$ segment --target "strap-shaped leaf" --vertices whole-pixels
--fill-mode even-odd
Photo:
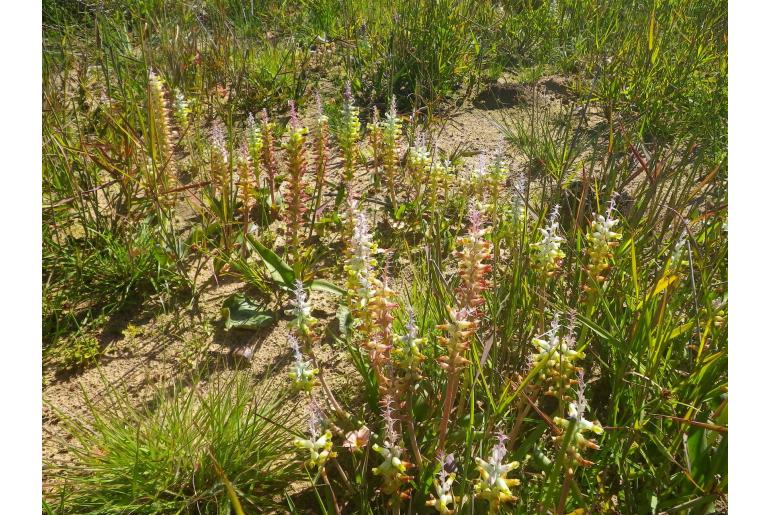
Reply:
[[[346,293],[343,289],[327,280],[321,279],[315,279],[310,282],[307,286],[308,290],[312,290],[325,291],[337,295],[343,295]]]
[[[273,280],[285,289],[289,289],[293,287],[296,279],[296,275],[292,268],[275,253],[263,245],[255,238],[249,234],[248,239],[251,244],[265,263]]]

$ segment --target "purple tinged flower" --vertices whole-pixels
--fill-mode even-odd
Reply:
[[[292,129],[296,130],[299,126],[295,105],[294,101],[290,99],[288,102],[289,109],[290,123]]]

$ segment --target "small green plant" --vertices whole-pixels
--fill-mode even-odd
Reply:
[[[83,367],[89,365],[93,365],[101,354],[102,348],[101,344],[97,338],[91,334],[76,334],[69,338],[61,340],[49,351],[48,356],[65,369],[70,369]]]

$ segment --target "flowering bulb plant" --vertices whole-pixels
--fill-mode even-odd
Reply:
[[[559,209],[557,204],[553,209],[549,218],[547,226],[539,229],[541,236],[540,241],[530,244],[534,253],[533,258],[533,262],[536,269],[547,277],[556,275],[560,269],[561,263],[566,254],[561,248],[564,238],[559,235]]]
[[[299,262],[301,250],[300,245],[300,235],[303,230],[304,222],[304,215],[307,210],[307,202],[309,197],[306,190],[307,186],[305,179],[307,164],[305,154],[306,137],[308,129],[299,125],[293,102],[290,102],[290,120],[288,134],[288,139],[285,144],[288,173],[287,182],[287,191],[285,195],[287,240],[295,263]]]
[[[401,489],[411,478],[406,472],[412,465],[403,458],[404,451],[399,442],[399,436],[395,427],[396,423],[391,405],[392,399],[385,397],[384,402],[383,418],[386,428],[386,434],[383,445],[373,444],[371,448],[381,456],[380,464],[372,469],[373,475],[381,477],[381,492],[388,497],[388,504],[397,505],[403,500],[409,498],[409,492]]]
[[[489,286],[486,277],[493,268],[487,261],[492,257],[491,250],[491,244],[486,238],[490,230],[484,227],[484,220],[482,212],[472,207],[469,217],[469,226],[468,233],[464,236],[460,236],[457,240],[458,250],[454,251],[454,255],[458,263],[458,274],[460,278],[460,286],[457,291],[459,306],[473,311],[484,302],[482,294]]]
[[[517,500],[510,488],[521,484],[518,479],[507,477],[509,473],[520,466],[519,462],[515,461],[504,463],[507,452],[505,445],[505,435],[499,435],[498,443],[494,446],[488,460],[479,457],[475,458],[479,475],[474,485],[474,493],[477,499],[489,501],[489,513],[498,513],[502,504]]]
[[[433,485],[435,494],[431,494],[430,499],[426,502],[426,506],[432,507],[441,515],[452,515],[456,512],[456,508],[459,503],[452,491],[452,486],[456,477],[456,472],[449,472],[454,466],[454,456],[451,454],[439,460],[441,463],[441,467],[439,471],[438,477],[433,480]]]
[[[612,217],[615,206],[614,195],[605,214],[601,215],[594,214],[593,220],[591,221],[589,230],[586,236],[587,244],[586,253],[589,258],[589,262],[587,270],[592,279],[598,283],[603,282],[605,273],[610,266],[609,262],[613,255],[613,249],[619,245],[618,241],[621,237],[620,233],[614,231],[614,227],[619,223],[618,219]]]
[[[322,429],[323,417],[318,406],[315,401],[311,398],[310,411],[308,422],[309,434],[309,438],[303,438],[299,437],[295,438],[294,443],[295,447],[299,450],[306,451],[309,456],[305,462],[305,466],[309,469],[323,469],[329,459],[335,458],[337,454],[333,451],[332,432],[328,429]]]
[[[547,339],[533,338],[532,342],[536,351],[532,357],[532,368],[539,371],[539,377],[545,389],[545,394],[557,397],[564,395],[566,388],[576,383],[575,373],[579,370],[575,364],[577,360],[586,357],[584,353],[571,348],[572,342],[570,338],[559,337],[559,318],[556,314],[552,320],[551,329],[547,335]]]
[[[262,167],[265,171],[267,175],[271,205],[275,210],[276,204],[275,190],[276,188],[275,180],[278,173],[278,165],[275,150],[274,124],[269,118],[267,110],[263,109],[260,114],[261,152],[261,157]]]
[[[288,340],[294,354],[294,362],[290,368],[289,375],[293,382],[293,386],[296,390],[310,392],[318,384],[317,375],[319,370],[303,357],[298,340],[293,335],[289,335]]]
[[[408,178],[410,182],[414,197],[418,198],[424,187],[428,178],[428,171],[431,164],[432,158],[425,141],[425,135],[421,133],[417,135],[413,146],[409,147],[407,154],[407,160]]]
[[[348,193],[352,185],[356,155],[360,138],[361,123],[359,117],[360,116],[359,109],[355,105],[351,90],[351,84],[348,82],[345,87],[343,108],[341,125],[342,125],[339,135],[339,143],[344,162],[344,180]]]
[[[176,89],[174,93],[174,117],[176,118],[177,122],[182,130],[187,130],[190,120],[191,111],[189,103],[180,89]]]
[[[399,146],[402,128],[396,109],[395,97],[391,97],[391,101],[390,108],[381,124],[382,130],[382,161],[384,170],[385,180],[388,190],[391,203],[395,205],[396,197],[396,179],[399,162]]]
[[[318,321],[312,314],[312,306],[309,301],[308,295],[301,281],[296,280],[293,292],[293,297],[290,301],[291,307],[288,312],[292,317],[290,322],[290,326],[298,335],[304,346],[311,346],[314,338],[314,329]]]
[[[410,378],[417,379],[421,377],[421,364],[425,361],[426,357],[422,351],[428,339],[418,337],[418,329],[416,325],[415,315],[413,310],[409,308],[408,317],[408,321],[405,327],[405,331],[403,335],[396,337],[392,354],[392,360],[394,365]]]
[[[254,176],[254,183],[257,188],[261,187],[260,181],[261,175],[261,159],[263,148],[263,141],[261,131],[254,118],[253,114],[250,113],[247,120],[247,144],[250,166]]]
[[[599,446],[596,442],[586,437],[586,434],[602,435],[604,430],[599,420],[591,422],[583,417],[588,407],[585,395],[585,386],[582,370],[578,375],[576,397],[576,401],[569,402],[568,411],[568,418],[554,417],[554,423],[557,427],[562,429],[562,433],[554,438],[558,443],[566,439],[566,452],[572,462],[579,465],[586,466],[594,464],[580,455],[588,449],[598,450]]]
[[[174,156],[174,143],[175,133],[172,128],[171,121],[171,114],[166,97],[165,83],[155,72],[150,71],[149,75],[150,103],[150,111],[154,129],[155,149],[153,156],[155,160],[155,177],[152,183],[152,189],[161,188],[165,191],[176,187],[178,182],[176,166]],[[163,195],[164,199],[170,202],[170,196]],[[153,191],[153,195],[158,195],[161,191]]]

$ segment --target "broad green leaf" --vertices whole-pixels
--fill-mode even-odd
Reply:
[[[275,253],[263,245],[253,236],[249,235],[248,240],[260,256],[267,266],[271,276],[275,282],[285,289],[289,289],[293,287],[296,279],[296,275],[292,268]]]
[[[338,322],[340,333],[346,336],[349,326],[352,322],[352,318],[350,315],[350,311],[346,305],[340,304],[337,310],[336,315]]]
[[[687,435],[687,442],[686,440],[687,449],[688,467],[693,478],[702,485],[705,478],[704,477],[709,467],[710,457],[708,453],[708,448],[706,444],[705,433],[705,429],[698,429]]]
[[[229,330],[233,328],[254,330],[262,328],[272,322],[274,318],[272,313],[264,309],[262,305],[257,303],[252,300],[245,297],[245,295],[239,293],[231,296],[224,302],[222,309],[222,315],[225,319],[225,328]]]

